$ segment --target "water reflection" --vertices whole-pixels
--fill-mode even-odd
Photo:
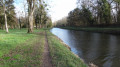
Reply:
[[[92,62],[93,63],[99,66],[100,67],[120,67],[120,50],[119,52],[120,46],[120,36],[110,35],[106,34],[94,33],[79,31],[68,30],[56,28],[52,28],[54,29],[51,29],[51,32],[57,36],[61,39],[67,44],[71,47],[71,49],[74,53],[78,55],[83,59],[84,59],[86,63]]]

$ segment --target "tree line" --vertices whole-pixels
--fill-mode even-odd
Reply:
[[[69,12],[67,19],[67,25],[66,24],[64,25],[63,24],[59,26],[108,26],[111,25],[111,26],[115,25],[119,25],[120,27],[120,0],[77,0],[77,6],[78,4],[77,8],[76,8],[73,10]]]
[[[24,0],[27,2],[24,4],[23,2],[24,8],[25,11],[24,11],[23,10],[21,14],[23,15],[23,12],[25,13],[25,16],[21,16],[17,17],[16,18],[15,8],[14,4],[13,6],[14,0],[0,0],[0,29],[5,29],[7,33],[9,32],[8,28],[18,28],[19,26],[20,30],[22,28],[28,28],[28,33],[32,33],[35,26],[37,28],[35,29],[46,27],[51,27],[52,25],[52,21],[50,15],[49,17],[47,10],[48,12],[47,3],[46,5],[45,1],[41,0]],[[25,5],[26,3],[28,5]],[[27,7],[27,8],[24,7],[28,6]]]
[[[54,21],[54,26],[60,27],[61,26],[67,26],[68,22],[67,24],[67,17],[65,17],[61,19],[56,21],[55,23]]]

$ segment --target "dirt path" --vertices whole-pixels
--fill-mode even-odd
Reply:
[[[42,67],[53,67],[52,64],[49,51],[48,39],[47,38],[47,33],[45,31],[45,44],[43,56],[43,62]]]

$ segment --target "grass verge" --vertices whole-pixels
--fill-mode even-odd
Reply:
[[[104,28],[106,27],[103,28],[95,27],[62,27],[60,28],[73,30],[79,31],[83,31],[92,32],[104,33],[109,34],[120,35],[120,28],[116,27],[112,28],[108,27]]]
[[[20,30],[15,29],[13,30],[8,30],[11,32],[8,34],[4,33],[4,31],[0,30],[0,67],[35,67],[33,66],[37,67],[41,67],[40,66],[42,63],[42,55],[44,48],[45,40],[44,31],[42,30],[35,30],[35,32],[41,32],[37,34],[27,34],[26,31],[28,30],[24,29]]]
[[[4,32],[6,31],[0,30],[0,67],[40,67],[42,63],[43,54],[44,50],[45,40],[45,29],[37,30],[34,31],[37,32],[41,32],[39,33],[27,34],[27,29],[17,30],[19,29],[10,29],[9,31],[10,33],[8,34]],[[73,54],[59,39],[47,30],[48,37],[48,41],[50,49],[48,50],[50,50],[50,54],[52,61],[53,65],[56,67],[87,67],[87,65],[78,57]]]
[[[87,65],[78,57],[73,54],[69,49],[69,48],[66,47],[58,38],[48,31],[47,32],[48,36],[48,40],[50,49],[50,55],[52,58],[52,62],[55,67],[87,67]]]

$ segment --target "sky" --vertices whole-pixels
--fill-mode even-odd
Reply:
[[[76,0],[48,0],[50,1],[46,0],[49,6],[48,5],[49,10],[48,13],[51,17],[53,22],[63,18],[63,17],[67,16],[69,12],[75,8],[76,8]],[[15,1],[14,6],[15,4],[15,12],[17,13],[17,17],[22,16],[24,16],[24,7],[23,2],[26,0],[13,0]]]
[[[75,8],[76,8],[76,0],[50,0],[52,1],[50,5],[51,6],[50,10],[50,14],[52,18],[53,21],[56,21],[63,18],[63,17],[67,16],[69,12]]]
[[[25,16],[24,3],[26,3],[26,1],[24,0],[14,0],[15,11],[17,15],[16,16],[18,17]],[[26,7],[27,7],[27,6],[26,5]]]

